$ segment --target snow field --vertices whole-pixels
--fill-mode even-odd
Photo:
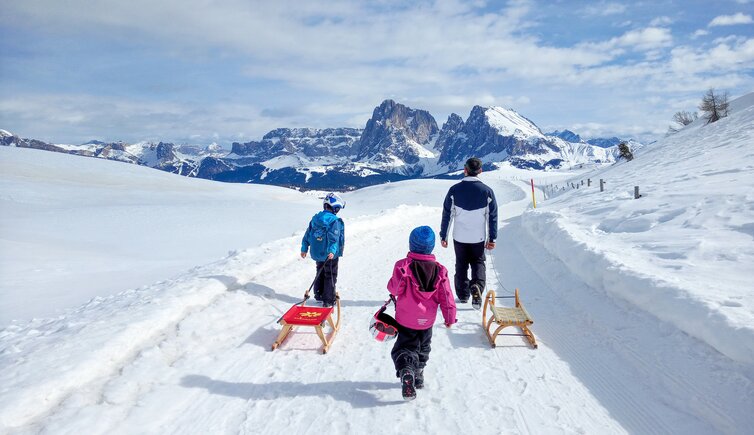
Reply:
[[[148,168],[116,162],[29,149],[0,147],[0,277],[0,329],[15,320],[20,324],[35,318],[43,319],[60,315],[97,296],[106,296],[178,275],[192,267],[221,259],[231,250],[240,250],[289,235],[306,224],[318,205],[315,198],[288,189],[266,186],[228,184],[177,176]],[[281,220],[279,214],[282,209],[287,218]]]

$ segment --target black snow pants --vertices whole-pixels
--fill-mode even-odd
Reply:
[[[425,367],[428,360],[431,349],[431,341],[433,328],[429,328],[425,330],[417,330],[400,326],[398,330],[398,335],[392,350],[391,355],[396,371],[396,375],[400,377],[400,371],[405,368],[409,368],[415,373],[421,370]]]
[[[473,243],[463,243],[454,240],[453,242],[456,260],[455,261],[455,274],[454,281],[456,294],[459,300],[468,300],[470,296],[470,285],[475,284],[479,285],[483,293],[484,291],[486,278],[485,251],[485,242]],[[469,266],[471,269],[471,280],[469,280],[468,273]]]
[[[338,258],[334,258],[330,260],[322,262],[318,261],[316,263],[316,269],[319,277],[316,280],[314,284],[314,295],[315,299],[324,303],[334,305],[335,301],[335,295],[338,272]],[[324,268],[321,274],[319,274],[320,270]]]

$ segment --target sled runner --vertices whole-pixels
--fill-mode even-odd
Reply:
[[[519,299],[519,293],[517,288],[515,291],[515,307],[497,307],[495,304],[496,296],[493,290],[488,291],[485,299],[482,317],[482,324],[488,339],[492,347],[496,347],[495,340],[503,329],[510,326],[521,328],[522,334],[501,334],[508,335],[523,336],[536,350],[537,344],[533,334],[528,327],[533,321]],[[491,333],[491,328],[496,325],[498,327]],[[505,296],[499,298],[510,298],[510,296]],[[488,319],[488,307],[490,313]]]
[[[305,293],[302,301],[292,306],[277,322],[283,326],[282,330],[275,341],[272,345],[271,350],[273,351],[280,346],[296,326],[309,326],[314,327],[319,337],[323,344],[322,353],[326,354],[340,327],[340,299],[337,290],[335,293],[335,306],[329,307],[322,307],[306,306],[306,302],[310,298],[309,294],[325,267],[321,267],[312,283]],[[331,331],[326,335],[323,328],[325,324],[329,324]],[[332,317],[333,312],[337,307],[337,319],[334,323]]]

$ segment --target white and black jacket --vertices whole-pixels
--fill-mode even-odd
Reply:
[[[483,183],[476,177],[467,176],[460,182],[454,185],[449,189],[444,202],[440,234],[441,240],[447,240],[449,226],[453,221],[453,240],[464,243],[477,243],[487,241],[495,242],[497,235],[497,203],[492,189]]]

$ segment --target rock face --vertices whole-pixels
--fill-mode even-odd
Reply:
[[[438,163],[452,170],[462,169],[464,161],[472,156],[500,161],[510,157],[514,157],[532,154],[545,154],[552,146],[536,125],[524,117],[512,110],[499,107],[484,108],[476,105],[472,110],[468,118],[455,133],[444,136],[442,142],[438,140],[437,147],[442,150]],[[453,120],[454,125],[458,125],[457,120]]]
[[[207,157],[202,159],[196,170],[194,176],[207,179],[215,179],[216,176],[221,173],[231,171],[233,170],[233,166],[218,158],[212,157]]]
[[[558,137],[569,142],[576,143],[582,142],[582,138],[577,134],[569,130],[565,130],[561,131],[556,131],[545,134],[548,136],[553,136]]]
[[[64,148],[60,147],[41,141],[33,139],[23,139],[15,135],[4,130],[0,130],[0,145],[44,150],[58,152],[67,152]]]
[[[350,157],[353,153],[354,144],[358,141],[362,133],[362,129],[348,128],[328,128],[324,129],[302,128],[279,128],[269,132],[259,141],[253,141],[245,143],[233,143],[231,152],[239,156],[247,157],[250,161],[261,162],[280,156],[298,154],[304,157],[321,157],[325,156]]]
[[[357,150],[354,160],[371,162],[397,166],[404,164],[412,165],[419,162],[420,157],[431,158],[435,155],[426,148],[439,132],[436,121],[427,111],[411,109],[392,100],[386,100],[374,109],[372,117],[368,121],[357,146]]]
[[[460,116],[452,112],[448,119],[443,125],[439,133],[434,149],[441,153],[445,147],[446,144],[450,142],[453,137],[464,128],[464,121]]]

